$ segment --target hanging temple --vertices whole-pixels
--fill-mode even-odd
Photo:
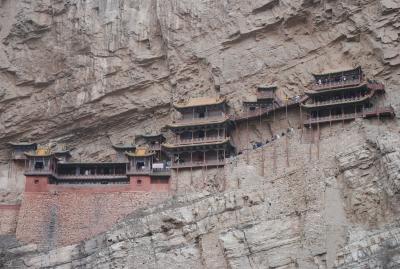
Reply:
[[[366,79],[361,67],[348,70],[331,71],[323,74],[313,74],[315,80],[304,95],[281,100],[276,94],[277,86],[258,86],[256,100],[243,102],[243,112],[238,115],[229,115],[226,100],[222,97],[203,97],[175,103],[174,108],[181,116],[165,126],[160,133],[136,136],[135,143],[124,144],[122,143],[114,144],[115,158],[112,162],[81,162],[71,161],[70,151],[64,146],[59,146],[54,149],[28,142],[10,142],[13,162],[23,164],[26,178],[25,192],[45,192],[51,190],[56,186],[72,184],[120,184],[128,191],[163,192],[171,192],[170,184],[171,170],[198,169],[223,167],[229,159],[242,152],[237,152],[231,132],[241,123],[250,121],[282,111],[297,109],[300,114],[301,128],[311,129],[323,124],[349,121],[357,118],[386,117],[394,117],[394,109],[390,106],[381,105],[379,98],[386,92],[382,83]],[[163,133],[168,130],[174,135],[167,141]],[[254,143],[253,147],[260,147],[269,140]]]

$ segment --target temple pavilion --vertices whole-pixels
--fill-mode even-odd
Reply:
[[[24,152],[27,160],[25,170],[25,175],[46,175],[51,176],[55,173],[56,169],[57,161],[50,148],[43,146],[37,146],[36,149]]]
[[[12,150],[12,152],[11,159],[14,161],[23,161],[27,160],[25,153],[26,152],[32,152],[36,150],[37,149],[37,145],[36,143],[26,142],[9,142],[8,145],[11,146]]]
[[[219,97],[209,97],[205,98],[194,98],[187,101],[179,102],[174,104],[174,108],[180,113],[180,117],[166,126],[174,135],[172,140],[162,145],[162,148],[170,155],[172,162],[171,168],[177,169],[178,168],[213,167],[224,166],[226,157],[229,157],[234,151],[234,147],[229,136],[232,125],[227,113],[226,99]]]
[[[304,91],[309,98],[300,105],[307,114],[307,118],[304,122],[304,125],[309,126],[330,122],[351,120],[357,118],[365,118],[377,116],[394,116],[393,108],[389,106],[380,106],[377,96],[384,94],[385,89],[383,84],[366,79],[361,67],[357,67],[353,69],[327,71],[321,74],[314,74],[314,81],[310,90]]]
[[[275,86],[259,86],[257,89],[257,94],[256,92],[257,99],[254,101],[244,101],[243,104],[244,107],[246,112],[250,114],[256,114],[260,112],[260,108],[261,110],[270,109],[280,106],[280,101],[277,97],[276,93],[277,87]]]
[[[37,149],[25,152],[24,153],[27,159],[25,170],[25,175],[27,176],[27,180],[31,180],[31,176],[46,176],[46,178],[35,178],[38,180],[46,181],[45,184],[98,184],[121,183],[129,183],[129,179],[126,174],[128,163],[126,162],[80,162],[70,161],[70,150],[64,147],[58,147],[54,149],[46,146],[38,146]],[[28,183],[34,185],[32,182]]]
[[[161,133],[148,133],[144,134],[138,135],[135,138],[135,144],[139,146],[147,146],[150,150],[154,151],[154,161],[157,162],[165,162],[169,160],[168,156],[166,156],[165,152],[162,151],[161,144],[165,143],[167,141],[166,140],[165,136]]]
[[[136,145],[133,143],[124,143],[120,142],[116,144],[113,144],[112,146],[116,152],[116,156],[115,160],[117,161],[121,161],[122,162],[127,161],[127,159],[125,153],[134,151],[136,149]]]

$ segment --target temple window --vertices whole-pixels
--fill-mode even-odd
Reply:
[[[142,184],[142,180],[140,179],[137,180],[137,185],[141,185]]]
[[[142,161],[138,161],[136,164],[136,169],[138,170],[142,170],[145,165],[146,164]]]
[[[34,168],[37,169],[43,169],[44,167],[44,163],[41,161],[36,161],[35,164]]]

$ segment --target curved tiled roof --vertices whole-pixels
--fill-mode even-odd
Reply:
[[[155,154],[155,152],[150,150],[148,147],[139,147],[137,148],[136,148],[135,152],[128,152],[124,153],[128,156],[133,157],[147,157],[151,156]]]
[[[331,68],[325,69],[319,72],[312,73],[314,77],[315,76],[322,76],[335,74],[339,74],[345,72],[353,71],[359,69],[361,70],[361,66],[352,67],[348,66],[343,66],[345,67]]]
[[[224,103],[226,101],[225,98],[221,97],[200,97],[198,98],[192,98],[188,100],[180,102],[174,103],[174,106],[176,109],[180,109],[194,107],[205,106],[216,105]]]

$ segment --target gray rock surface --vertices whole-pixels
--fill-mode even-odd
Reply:
[[[323,1],[295,0],[235,0],[231,1],[161,0],[0,0],[0,202],[11,202],[19,199],[23,186],[23,176],[12,174],[5,142],[21,139],[67,143],[73,148],[73,158],[81,160],[108,160],[112,154],[110,142],[128,141],[144,130],[156,130],[175,115],[171,112],[171,102],[190,97],[219,94],[227,97],[232,113],[240,111],[242,100],[254,95],[255,86],[261,84],[276,84],[279,88],[278,96],[294,95],[302,92],[310,82],[311,74],[325,69],[361,65],[368,75],[385,83],[387,94],[382,103],[392,104],[399,115],[400,62],[399,45],[400,5],[398,0]],[[223,175],[216,171],[207,182],[209,192],[198,192],[182,179],[182,194],[160,206],[135,213],[108,232],[73,246],[43,252],[34,245],[23,245],[11,237],[0,237],[0,267],[13,268],[171,268],[397,268],[400,261],[399,209],[400,171],[399,127],[396,119],[388,122],[359,122],[323,129],[316,158],[317,145],[305,144],[298,131],[290,140],[290,166],[286,166],[284,139],[250,153],[249,160],[243,155],[231,160]],[[271,161],[273,149],[278,157],[276,166]],[[259,155],[266,154],[267,163],[261,163]],[[260,167],[267,172],[262,177]]]

